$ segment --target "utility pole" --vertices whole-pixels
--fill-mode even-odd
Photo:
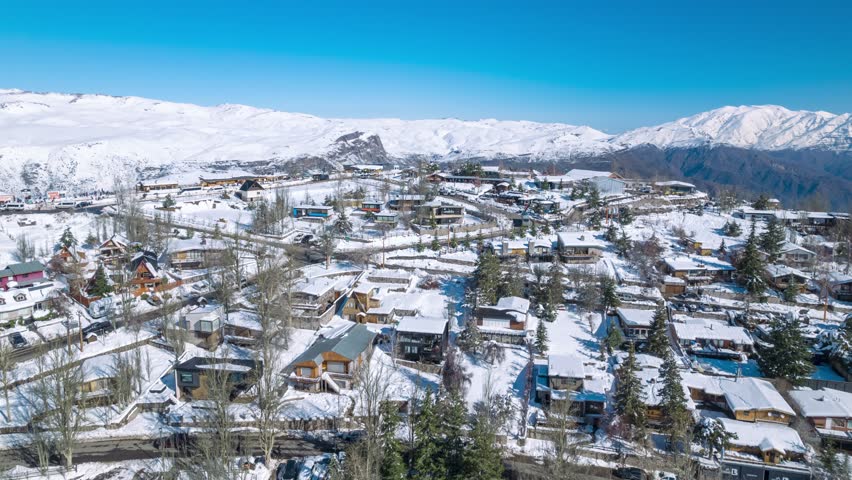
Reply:
[[[78,313],[77,311],[78,322],[79,334],[80,350],[82,353],[83,349],[83,333],[82,320],[82,316],[79,311]]]

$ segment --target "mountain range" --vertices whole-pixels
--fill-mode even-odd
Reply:
[[[116,176],[129,181],[167,177],[192,182],[201,174],[264,172],[303,169],[307,166],[334,167],[351,162],[405,163],[420,160],[451,162],[466,159],[555,170],[579,167],[611,168],[623,174],[686,179],[712,191],[723,187],[739,190],[746,196],[765,191],[791,203],[823,203],[835,208],[847,208],[852,194],[852,176],[848,172],[852,155],[852,117],[848,113],[837,115],[826,112],[794,111],[774,105],[724,107],[666,123],[611,135],[587,126],[519,121],[438,119],[432,120],[368,119],[333,119],[232,104],[209,107],[141,98],[86,94],[37,93],[20,90],[0,90],[0,190],[15,192],[26,186],[39,191],[56,188],[75,190],[110,189]]]

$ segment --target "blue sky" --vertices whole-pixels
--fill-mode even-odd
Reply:
[[[588,2],[500,1],[264,1],[28,2],[3,2],[0,35],[0,88],[133,95],[204,104],[239,103],[331,117],[480,118],[519,119],[586,124],[610,132],[653,124],[729,104],[779,104],[796,109],[825,110],[839,113],[852,111],[852,50],[849,37],[852,2],[718,1]]]

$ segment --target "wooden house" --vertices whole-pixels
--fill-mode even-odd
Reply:
[[[264,187],[256,180],[251,179],[249,180],[245,180],[236,193],[236,197],[248,203],[252,203],[259,200],[263,197]]]
[[[192,400],[205,400],[210,398],[210,387],[219,387],[227,389],[229,394],[232,399],[242,392],[247,390],[253,383],[261,366],[255,360],[247,359],[204,357],[195,356],[176,365],[174,371],[176,382],[178,398],[184,398]],[[212,377],[212,375],[221,375],[221,377]]]
[[[213,349],[221,343],[223,338],[223,330],[225,314],[224,306],[215,304],[210,304],[185,311],[180,318],[178,325],[189,333],[189,342],[198,346],[209,349]]]
[[[447,319],[435,317],[406,316],[401,318],[395,328],[396,339],[395,346],[398,357],[406,360],[429,363],[441,363],[448,345],[448,333],[449,323]]]
[[[798,408],[800,415],[809,421],[823,439],[830,439],[846,449],[852,446],[852,409],[852,393],[826,388],[818,390],[794,390],[789,393],[792,400]]]
[[[312,391],[331,391],[337,393],[342,389],[349,389],[354,385],[357,371],[369,359],[376,334],[364,326],[347,322],[345,324],[326,327],[318,331],[315,341],[302,353],[294,359],[285,371],[289,373],[290,383],[296,388]]]
[[[476,320],[484,337],[503,343],[511,343],[515,344],[522,343],[526,337],[527,324],[529,317],[530,301],[519,297],[504,297],[499,299],[496,305],[482,305],[476,311]]]
[[[604,245],[596,240],[591,232],[561,232],[557,234],[558,251],[561,260],[566,263],[596,263],[603,254]]]

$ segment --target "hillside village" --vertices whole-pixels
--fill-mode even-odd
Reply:
[[[746,199],[727,191],[712,197],[681,180],[624,178],[612,172],[573,169],[560,174],[461,162],[451,167],[348,164],[338,171],[201,177],[196,183],[116,181],[112,191],[38,193],[25,190],[0,194],[0,465],[11,478],[438,478],[822,479],[850,477],[852,448],[852,223],[847,212],[796,210],[765,194]]]

